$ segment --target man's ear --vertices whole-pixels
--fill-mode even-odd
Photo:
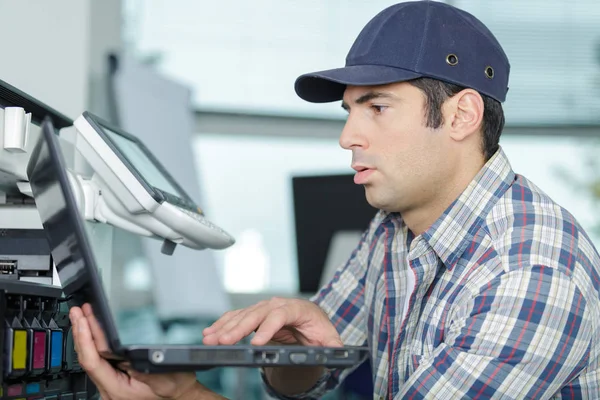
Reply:
[[[484,105],[482,97],[477,91],[470,89],[464,89],[446,101],[448,107],[445,111],[450,114],[447,120],[450,124],[450,134],[451,138],[457,141],[461,141],[480,131],[483,119],[484,109]]]

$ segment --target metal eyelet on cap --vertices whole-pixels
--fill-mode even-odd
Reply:
[[[458,57],[454,54],[448,54],[446,58],[446,61],[449,65],[454,66],[458,64]]]
[[[485,73],[487,78],[492,79],[494,76],[494,71],[492,67],[491,66],[487,66],[485,69]]]

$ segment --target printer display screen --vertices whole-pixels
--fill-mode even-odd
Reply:
[[[106,127],[102,127],[122,153],[128,160],[146,180],[150,185],[165,192],[181,197],[187,197],[179,191],[151,160],[141,148],[133,141],[112,131]]]

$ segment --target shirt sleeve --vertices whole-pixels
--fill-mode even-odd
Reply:
[[[316,304],[327,314],[339,333],[342,341],[347,346],[367,346],[367,326],[366,321],[367,315],[364,296],[367,267],[369,254],[375,231],[381,220],[381,211],[371,222],[370,227],[363,234],[360,241],[347,262],[338,269],[331,281],[322,288],[311,300]],[[358,367],[360,363],[351,368],[337,369],[326,369],[325,373],[312,389],[304,393],[293,396],[283,396],[275,392],[268,383],[262,370],[261,375],[265,384],[267,392],[272,397],[284,400],[295,399],[317,399],[338,387],[345,377]]]
[[[493,398],[522,399],[527,398],[548,399],[579,374],[587,366],[594,329],[590,308],[583,293],[568,275],[555,269],[542,266],[534,266],[530,268],[511,271],[491,282],[474,295],[468,305],[455,310],[456,317],[445,332],[446,338],[431,356],[421,360],[417,369],[395,395],[394,399],[451,398],[489,399]]]

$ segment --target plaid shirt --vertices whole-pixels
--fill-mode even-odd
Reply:
[[[513,172],[501,148],[487,163],[463,193],[427,231],[414,238],[398,214],[379,211],[349,260],[313,300],[327,312],[346,345],[369,345],[371,352],[375,398],[408,399],[508,398],[513,399],[600,399],[600,258],[589,238],[573,217],[529,181]],[[313,389],[297,398],[317,398],[338,385],[352,370],[329,370]],[[405,316],[404,307],[407,297],[409,305]],[[270,395],[278,395],[267,385]]]

